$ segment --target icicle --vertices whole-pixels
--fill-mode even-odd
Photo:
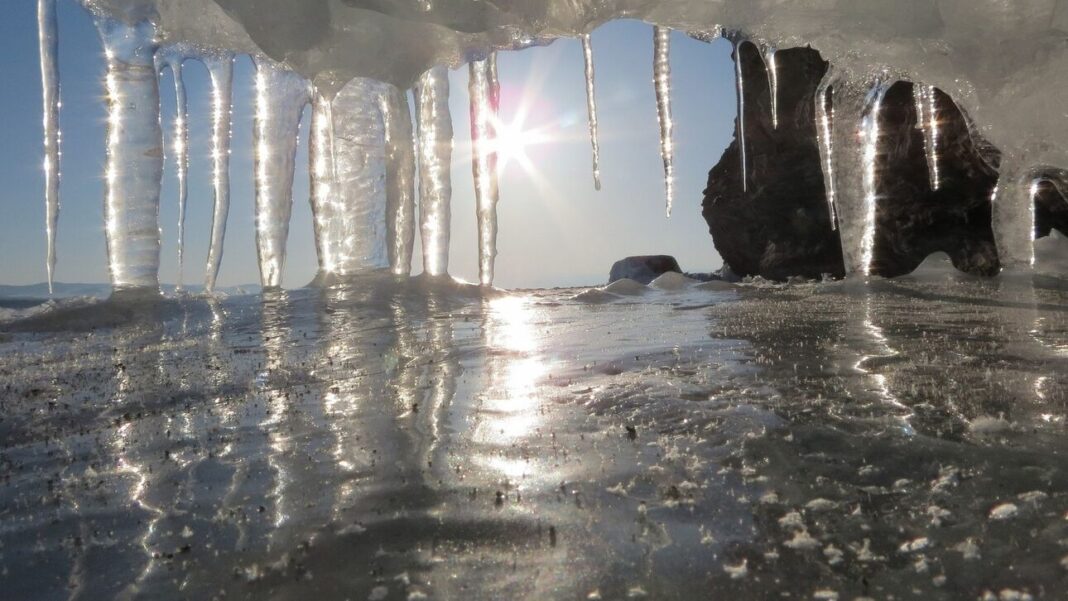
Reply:
[[[932,190],[938,190],[940,186],[940,174],[938,162],[938,150],[939,130],[936,92],[934,86],[926,86],[919,84],[913,84],[913,90],[914,100],[916,104],[917,120],[917,126],[924,134],[925,156],[928,167],[930,186]]]
[[[183,73],[183,63],[186,57],[184,51],[173,48],[166,48],[159,51],[156,56],[157,74],[165,67],[170,69],[174,83],[176,103],[173,150],[175,155],[176,170],[178,182],[178,217],[177,230],[178,264],[177,289],[181,290],[184,282],[184,246],[185,230],[184,230],[188,191],[188,105]]]
[[[836,203],[836,183],[834,165],[834,145],[832,132],[833,118],[833,100],[830,93],[834,79],[834,73],[829,67],[815,94],[815,103],[818,148],[820,152],[827,205],[832,231],[838,229],[838,221]]]
[[[321,277],[345,276],[389,267],[386,214],[386,155],[383,117],[379,108],[384,84],[367,79],[359,78],[350,81],[331,101],[316,95],[313,106],[312,144],[310,159],[312,163],[312,205]]]
[[[674,189],[674,169],[673,124],[671,112],[670,49],[670,28],[654,27],[654,82],[660,131],[660,139],[661,153],[664,166],[666,193],[666,212],[669,217],[673,206]]]
[[[414,194],[415,160],[412,123],[407,94],[394,86],[388,85],[381,99],[381,111],[384,119],[387,169],[386,177],[388,222],[387,220],[391,271],[398,275],[410,275],[414,241]]]
[[[446,67],[440,66],[431,69],[421,76],[416,91],[417,96],[418,142],[417,156],[419,165],[420,189],[420,221],[423,255],[424,271],[430,275],[443,275],[447,273],[449,254],[451,186],[450,170],[453,132],[448,103],[449,91],[448,72]]]
[[[233,55],[229,53],[221,53],[217,56],[207,57],[203,61],[210,74],[212,87],[212,148],[213,170],[214,205],[210,244],[206,268],[205,283],[206,290],[210,292],[214,290],[221,262],[230,201],[230,184],[229,173],[231,134],[232,89],[233,71]]]
[[[1003,154],[998,183],[992,195],[992,222],[998,254],[1003,269],[1012,270],[1025,270],[1034,265],[1034,203],[1031,187],[1034,179],[1033,174],[1024,161],[1022,153],[1015,149],[1009,149]]]
[[[158,80],[153,58],[157,48],[154,26],[146,20],[130,26],[118,20],[98,16],[95,20],[105,51],[107,62],[106,86],[108,109],[105,216],[109,269],[114,290],[135,287],[158,287],[160,236],[158,216],[163,157]]]
[[[764,60],[768,76],[771,102],[771,112],[773,128],[777,130],[779,121],[778,108],[778,75],[776,59],[777,48],[769,47],[764,51]]]
[[[57,12],[55,0],[38,0],[38,26],[43,99],[43,105],[45,194],[47,251],[46,265],[49,293],[53,292],[56,257],[56,238],[60,205],[59,200],[61,137],[59,118],[60,104],[59,78],[57,61],[58,41]]]
[[[304,78],[264,57],[257,57],[256,62],[256,100],[254,153],[255,169],[255,208],[256,240],[261,284],[265,287],[280,287],[286,258],[286,246],[292,209],[292,189],[300,124],[303,108],[310,102],[310,84]]]
[[[469,86],[472,153],[472,170],[474,181],[478,230],[479,266],[479,277],[481,285],[490,286],[493,280],[497,232],[497,205],[499,198],[496,145],[496,131],[497,109],[494,100],[496,95],[491,71],[496,60],[495,53],[485,60],[472,61],[469,66]]]
[[[869,275],[873,250],[876,202],[879,131],[878,116],[883,98],[889,88],[888,84],[878,83],[868,87],[852,85],[829,70],[818,88],[816,105],[824,179],[833,219],[837,219],[845,266],[847,274]],[[833,90],[832,106],[828,109],[826,99],[828,90]]]
[[[593,157],[593,174],[595,190],[601,190],[598,120],[595,92],[595,72],[590,34],[583,34],[581,38],[584,60],[584,68],[589,128]]]
[[[878,160],[880,129],[880,115],[882,103],[891,85],[880,81],[870,90],[866,103],[867,108],[864,114],[861,127],[864,175],[863,176],[864,200],[864,226],[861,250],[861,271],[865,276],[869,276],[873,260],[876,213],[877,208]]]
[[[744,192],[748,192],[748,170],[745,115],[745,83],[740,52],[744,41],[736,39],[734,45],[736,80],[737,111],[738,127],[738,138],[741,166],[741,178]]]

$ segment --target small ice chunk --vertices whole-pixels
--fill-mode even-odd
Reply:
[[[821,543],[810,535],[806,529],[802,529],[795,532],[794,537],[790,540],[785,542],[784,545],[790,548],[798,550],[812,549],[821,546]]]
[[[662,290],[680,290],[686,288],[692,284],[698,283],[696,281],[681,274],[674,272],[666,272],[658,277],[650,283],[650,287]]]
[[[960,552],[965,560],[977,560],[981,558],[980,549],[974,538],[969,538],[952,548],[956,551]]]
[[[368,597],[369,601],[380,601],[384,599],[388,596],[388,588],[384,586],[375,586],[372,590]]]
[[[929,539],[925,537],[920,537],[904,543],[899,547],[899,552],[904,553],[912,553],[927,548],[930,543]]]
[[[624,278],[611,283],[604,287],[602,291],[623,295],[633,296],[642,294],[647,290],[646,286],[634,280],[628,278]]]
[[[1001,417],[981,416],[972,420],[969,424],[969,429],[972,433],[980,435],[990,435],[1002,433],[1011,430],[1011,424]]]
[[[844,554],[843,552],[832,544],[830,544],[822,550],[825,557],[826,557],[830,565],[836,565],[842,562]]]
[[[1018,507],[1012,503],[1007,502],[996,506],[990,512],[989,517],[993,520],[1003,520],[1015,517],[1018,513]]]
[[[828,511],[838,507],[838,503],[829,499],[821,498],[817,498],[808,502],[805,507],[811,511]]]
[[[1041,491],[1036,490],[1019,494],[1017,498],[1023,502],[1037,504],[1046,499],[1048,495]]]
[[[647,596],[647,592],[640,586],[634,586],[630,587],[627,593],[627,597],[632,599],[637,598],[644,598]]]
[[[813,594],[813,598],[818,601],[837,601],[839,598],[839,594],[835,591],[828,589],[822,589],[814,592]]]
[[[723,565],[723,571],[730,575],[730,578],[734,580],[745,578],[748,575],[747,560],[743,559],[741,563],[737,565]]]
[[[800,513],[796,511],[791,511],[778,520],[780,527],[785,528],[791,528],[804,529],[804,524],[803,519]]]
[[[193,532],[189,527],[187,524],[183,529],[180,534],[183,538],[189,538],[193,536]]]

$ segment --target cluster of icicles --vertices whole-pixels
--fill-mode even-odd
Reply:
[[[260,278],[263,287],[280,287],[285,263],[299,125],[304,107],[312,106],[310,141],[311,200],[320,277],[343,276],[386,268],[399,275],[410,275],[416,227],[416,177],[418,173],[418,213],[425,274],[447,275],[449,254],[452,140],[448,72],[442,65],[423,73],[413,90],[416,123],[413,131],[407,92],[387,83],[358,77],[331,98],[318,94],[308,80],[265,57],[256,56],[255,142],[255,219]],[[103,14],[93,14],[107,57],[108,126],[105,213],[109,268],[114,288],[158,287],[160,255],[159,203],[163,166],[163,138],[160,120],[160,76],[166,68],[173,74],[177,108],[173,136],[179,191],[178,240],[179,283],[181,287],[188,169],[187,101],[182,76],[183,62],[196,58],[208,68],[212,90],[212,142],[214,208],[205,286],[213,290],[221,262],[229,207],[229,172],[233,54],[178,45],[160,46],[152,22],[129,24]],[[878,143],[878,108],[889,81],[857,94],[834,78],[832,70],[819,90],[816,114],[832,228],[839,225],[848,271],[867,274],[871,259],[875,202],[875,155]],[[477,213],[480,284],[492,285],[496,253],[498,188],[495,137],[500,103],[495,53],[469,63],[472,163]],[[44,107],[48,279],[51,288],[55,264],[55,236],[59,210],[60,112],[55,0],[38,0]],[[653,27],[654,83],[666,189],[666,210],[670,216],[674,194],[674,156],[671,113],[670,28]],[[725,34],[735,47],[742,188],[749,189],[745,126],[745,87],[740,54],[745,44],[759,52],[768,69],[773,125],[778,126],[778,77],[774,48],[757,48],[738,35],[718,30],[690,36],[707,42]],[[937,146],[938,131],[933,88],[917,85],[916,105],[925,136],[933,187],[938,188]],[[601,185],[592,45],[588,34],[581,36],[595,188]],[[863,151],[853,151],[858,133]],[[860,127],[835,127],[836,122]]]

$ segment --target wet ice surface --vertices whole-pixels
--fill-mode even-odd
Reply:
[[[488,295],[383,279],[341,287],[209,300],[189,296],[153,304],[75,301],[0,327],[0,590],[12,598],[347,598],[351,599],[486,598],[740,598],[901,599],[1058,598],[1068,574],[1068,368],[1068,287],[1055,279],[939,279],[791,285],[701,285],[579,295],[577,289]]]

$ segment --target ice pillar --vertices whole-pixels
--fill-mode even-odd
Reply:
[[[286,247],[292,210],[292,189],[302,109],[310,102],[310,84],[304,78],[264,57],[256,58],[256,99],[254,155],[255,169],[255,210],[256,242],[261,284],[265,287],[280,287],[286,258]]]
[[[492,54],[488,59],[471,62],[469,68],[469,84],[471,137],[472,145],[472,169],[476,201],[476,212],[478,232],[479,266],[480,283],[487,286],[492,284],[496,254],[497,224],[497,207],[499,196],[496,143],[496,127],[499,94],[496,88],[495,66],[496,56]]]
[[[410,275],[411,264],[414,245],[415,199],[414,183],[415,173],[415,154],[411,114],[406,92],[387,84],[381,98],[381,109],[384,121],[386,154],[387,223],[389,246],[389,260],[392,272],[398,275]]]
[[[431,69],[421,76],[416,89],[418,129],[418,145],[417,154],[420,182],[420,223],[424,273],[435,276],[447,274],[449,254],[451,186],[450,166],[451,162],[453,129],[448,103],[449,93],[448,71],[443,65]]]
[[[325,277],[341,277],[390,267],[387,245],[386,201],[386,158],[384,124],[379,105],[383,84],[370,80],[358,78],[351,81],[330,101],[318,94],[314,99],[311,138],[312,205],[321,280]]]
[[[230,179],[229,174],[231,141],[233,60],[233,55],[229,53],[220,53],[216,55],[205,57],[203,61],[210,74],[212,86],[212,147],[214,204],[209,253],[206,266],[205,287],[209,292],[214,289],[221,263],[230,202]]]
[[[157,287],[160,255],[160,235],[158,215],[163,162],[163,152],[158,81],[153,58],[157,48],[154,25],[146,21],[131,25],[106,17],[96,17],[96,25],[104,46],[107,63],[106,85],[108,109],[105,211],[107,247],[112,284],[115,289]]]

